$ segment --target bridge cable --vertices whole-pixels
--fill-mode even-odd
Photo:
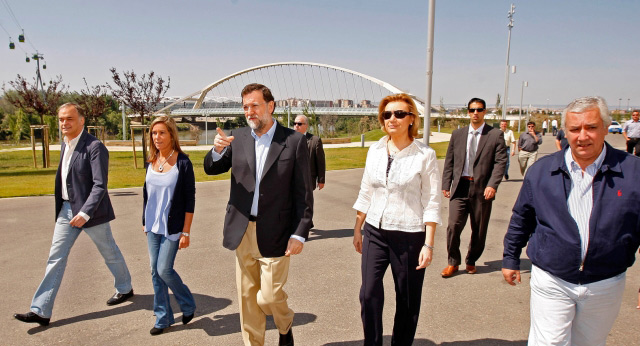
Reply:
[[[316,94],[316,100],[319,100],[320,97],[318,92],[316,80],[315,82],[315,76],[313,72],[313,65],[311,65],[311,72],[313,80],[314,87]]]
[[[323,97],[326,101],[327,100],[326,89],[324,88],[324,84],[321,71],[321,69],[318,65],[319,74],[321,83],[322,90],[323,92]]]
[[[293,93],[292,94],[291,99],[295,99],[296,94],[295,87],[295,83],[291,72],[292,68],[290,66],[288,69],[290,76],[290,80],[292,84]],[[288,106],[291,107],[291,105],[289,101],[287,101]]]
[[[327,66],[327,72],[329,87],[331,92],[332,100],[332,105],[335,100],[336,100],[333,94],[333,89],[331,83],[329,72],[329,68]]]
[[[287,95],[289,94],[287,85],[286,80],[286,76],[285,78],[283,70],[284,66],[281,66],[281,71],[284,87],[285,85],[285,91]]]

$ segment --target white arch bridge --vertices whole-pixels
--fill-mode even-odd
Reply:
[[[244,85],[251,83],[259,83],[269,86],[276,99],[276,108],[273,114],[280,115],[289,114],[293,115],[304,114],[350,116],[377,116],[377,103],[386,95],[405,92],[399,88],[378,79],[359,72],[331,65],[309,62],[277,62],[253,67],[233,73],[210,84],[199,90],[181,98],[162,102],[155,114],[169,114],[173,116],[196,117],[237,117],[244,116],[241,99],[239,95]],[[421,117],[424,113],[424,100],[408,93],[414,99]]]

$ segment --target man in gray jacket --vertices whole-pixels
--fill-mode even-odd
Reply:
[[[531,121],[527,123],[527,128],[528,132],[521,134],[518,143],[518,147],[519,151],[518,160],[522,176],[524,176],[529,167],[536,161],[537,157],[538,148],[542,141],[542,137],[541,133],[535,131],[535,122]]]

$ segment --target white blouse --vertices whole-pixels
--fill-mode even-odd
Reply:
[[[424,231],[424,223],[429,222],[434,222],[441,226],[440,208],[441,200],[441,180],[435,151],[427,145],[415,140],[408,146],[395,155],[387,178],[387,165],[388,161],[387,146],[388,136],[386,136],[370,147],[367,155],[364,173],[358,198],[353,207],[356,210],[367,214],[365,221],[375,227],[387,230],[394,230],[408,232],[419,232]]]

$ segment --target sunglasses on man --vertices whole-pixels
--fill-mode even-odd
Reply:
[[[476,111],[480,113],[480,112],[484,112],[485,110],[485,108],[469,108],[468,111],[470,113],[475,113]]]
[[[294,122],[294,125],[298,126],[302,126],[306,124],[305,123],[299,122]]]
[[[396,119],[402,119],[406,117],[406,116],[410,116],[415,115],[412,113],[407,111],[401,110],[397,110],[393,111],[386,111],[382,112],[382,115],[385,120],[389,120],[391,118],[392,114],[394,115]]]

